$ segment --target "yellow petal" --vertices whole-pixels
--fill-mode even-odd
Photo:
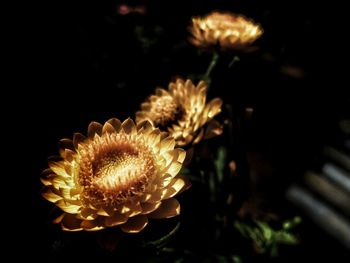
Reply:
[[[206,81],[201,80],[197,85],[197,88],[201,90],[204,88],[204,91],[207,87],[207,86],[205,82]]]
[[[67,186],[66,179],[67,181],[67,177],[59,176],[60,175],[56,175],[52,177],[51,182],[53,186],[57,189],[59,189],[61,187],[65,187]]]
[[[176,176],[181,169],[182,168],[182,164],[180,162],[176,161],[174,162],[172,162],[167,168],[167,173],[171,174],[173,177]]]
[[[49,166],[54,173],[59,176],[61,176],[61,178],[66,178],[70,176],[66,173],[65,166],[64,162],[59,163],[55,163],[51,162],[50,161]],[[57,177],[56,175],[55,177]]]
[[[193,142],[193,144],[196,144],[200,142],[203,137],[204,133],[204,129],[201,129],[199,133]]]
[[[177,86],[175,83],[171,82],[170,84],[169,82],[168,89],[171,94],[174,94],[176,90]]]
[[[55,175],[51,169],[45,169],[42,173],[41,177],[40,178],[41,181],[45,186],[52,185],[52,180],[55,176]]]
[[[127,214],[129,216],[134,216],[141,213],[142,211],[142,210],[141,206],[139,202],[129,202],[131,203],[126,203],[121,205],[118,209],[119,212],[123,214]]]
[[[63,149],[67,149],[74,150],[74,148],[73,141],[71,139],[65,138],[63,140],[62,138],[59,142],[59,146]]]
[[[134,121],[130,118],[126,119],[122,124],[122,127],[126,134],[130,134],[131,135],[136,134],[136,127]]]
[[[161,201],[162,199],[162,192],[160,191],[156,191],[152,193],[151,192],[150,196],[147,201],[149,203],[156,203]]]
[[[70,149],[65,149],[64,154],[64,159],[69,162],[72,162],[73,161],[76,154],[76,152]]]
[[[211,120],[208,125],[206,129],[204,137],[205,139],[209,139],[216,136],[221,135],[223,131],[223,127],[222,126],[219,122],[215,120]]]
[[[102,226],[100,221],[98,217],[97,219],[93,220],[84,220],[82,221],[80,227],[87,231],[96,231],[104,229],[104,227]]]
[[[121,128],[121,123],[119,119],[115,118],[112,118],[107,121],[107,122],[113,126],[117,133],[118,132],[119,132]]]
[[[62,214],[53,220],[52,221],[53,224],[56,224],[61,223],[61,222],[65,215],[65,213]]]
[[[155,95],[152,95],[147,99],[153,103],[157,101],[159,98],[159,97]],[[143,106],[142,104],[141,106]]]
[[[48,185],[52,185],[51,180],[51,179],[43,177],[41,177],[40,180],[43,184],[43,185],[47,186]]]
[[[148,144],[150,147],[154,147],[155,145],[159,143],[160,139],[160,130],[157,128],[151,132],[148,136]]]
[[[181,78],[177,78],[176,81],[177,84],[180,85],[184,85],[185,83],[185,81]]]
[[[186,183],[184,179],[180,177],[173,179],[169,185],[164,189],[162,189],[162,199],[168,199],[174,196],[183,189],[186,185]]]
[[[42,173],[42,176],[46,177],[47,176],[48,176],[53,173],[51,169],[49,168],[45,169]]]
[[[53,192],[53,187],[51,186],[46,186],[42,189],[42,193],[41,193],[43,197],[49,201],[54,203],[58,201],[59,200],[63,199],[62,196],[58,195],[58,194]]]
[[[100,208],[97,212],[98,215],[103,216],[108,216],[110,215],[106,212],[107,211],[102,208]]]
[[[81,206],[79,205],[72,204],[67,201],[63,200],[60,200],[55,203],[55,204],[65,212],[71,214],[76,214],[78,213]]]
[[[148,214],[152,212],[158,208],[161,204],[161,202],[157,202],[153,203],[146,202],[141,204],[142,208],[142,213],[140,214]]]
[[[169,152],[165,152],[159,157],[163,157],[158,159],[160,162],[159,164],[161,168],[162,167],[169,166],[171,163],[172,162],[177,160],[177,152],[174,153],[174,151],[167,151]]]
[[[145,111],[149,111],[151,108],[151,104],[149,102],[145,102],[141,104],[141,110]],[[157,97],[152,97],[155,98]]]
[[[221,111],[221,107],[223,102],[220,98],[217,98],[213,99],[213,100],[209,102],[207,107],[209,108],[208,116],[209,118],[213,118],[216,115]]]
[[[96,227],[89,229],[83,229],[90,232],[95,231],[99,231],[105,229],[105,227],[103,226],[96,226]]]
[[[75,188],[71,188],[70,193],[71,196],[74,197],[80,194],[81,192],[79,189]]]
[[[59,191],[61,196],[65,199],[71,199],[71,188],[67,187],[59,187]]]
[[[96,212],[97,211],[89,208],[83,208],[78,215],[78,219],[79,218],[83,220],[93,220],[97,218],[98,216]]]
[[[161,88],[156,88],[155,92],[157,96],[160,96],[158,97],[169,95],[169,94],[165,89]]]
[[[121,214],[117,212],[113,215],[105,218],[105,225],[108,226],[114,226],[119,225],[124,223],[128,220],[128,216],[125,214]]]
[[[193,136],[191,135],[189,135],[183,139],[185,140],[181,142],[182,144],[182,146],[188,145],[189,143],[193,141]],[[179,145],[180,147],[180,144]]]
[[[103,134],[108,133],[115,133],[115,129],[114,128],[110,123],[106,122],[103,126],[102,131]]]
[[[173,137],[168,137],[166,138],[160,142],[160,154],[162,155],[163,153],[174,149],[175,145],[175,141]]]
[[[144,194],[140,199],[140,202],[148,202],[148,201],[152,196],[152,194],[150,193],[146,193],[148,194]]]
[[[64,158],[65,158],[65,151],[66,149],[73,150],[74,150],[74,145],[72,140],[70,139],[61,139],[59,142],[60,155]]]
[[[177,156],[177,161],[181,163],[183,163],[185,159],[187,154],[186,151],[180,148],[177,148],[173,150],[174,157],[175,156]]]
[[[206,101],[206,95],[207,91],[206,90],[206,86],[201,87],[199,86],[201,84],[198,84],[198,86],[197,86],[199,91],[197,97],[198,95],[197,102],[197,107],[200,107],[202,110],[205,105]],[[206,84],[202,81],[199,83],[203,83],[204,85]]]
[[[91,122],[88,127],[88,131],[87,133],[89,138],[93,139],[95,135],[96,134],[101,135],[102,133],[102,125],[100,123],[96,122]]]
[[[173,137],[168,133],[170,132],[161,131],[160,134],[160,139],[163,140],[168,137],[170,136]]]
[[[79,144],[83,143],[86,139],[86,137],[80,133],[75,133],[73,136],[73,142],[75,149],[78,149]]]
[[[71,177],[72,173],[72,167],[71,163],[67,162],[65,162],[64,168],[67,176],[70,177]]]
[[[156,210],[148,215],[149,218],[153,218],[157,219],[164,218],[168,218],[173,217],[180,214],[180,205],[178,201],[174,198],[163,200],[161,206]]]
[[[193,127],[187,127],[189,128],[185,128],[182,132],[182,135],[184,138],[189,137],[191,136],[192,137],[191,135],[193,131],[192,128]],[[188,124],[189,126],[189,123]]]
[[[98,215],[105,216],[109,216],[113,214],[113,209],[109,209],[106,207],[102,208],[100,208],[97,212]]]
[[[125,224],[121,225],[121,229],[123,232],[130,233],[137,233],[141,231],[148,223],[148,221],[147,216],[143,215],[139,215],[134,217],[129,218],[129,219]]]
[[[174,177],[174,176],[168,173],[165,173],[154,181],[154,184],[156,184],[158,188],[163,188],[170,184]]]
[[[148,134],[152,132],[154,128],[153,127],[153,126],[150,121],[146,120],[144,120],[140,122],[137,125],[137,129],[139,132],[142,128],[142,134]]]
[[[191,80],[189,79],[188,78],[184,84],[186,90],[189,91],[190,95],[193,95],[193,92],[194,86]]]
[[[75,215],[69,214],[65,214],[61,222],[61,226],[63,230],[68,231],[78,231],[82,230],[81,225],[80,227],[81,222]]]

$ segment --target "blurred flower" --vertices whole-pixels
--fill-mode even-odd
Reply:
[[[170,133],[175,138],[176,142],[179,146],[184,146],[190,143],[196,144],[203,138],[209,138],[222,133],[222,128],[216,121],[212,120],[221,110],[222,100],[218,98],[212,100],[206,105],[206,85],[204,81],[199,82],[196,87],[191,80],[186,81],[177,78],[176,82],[170,82],[168,90],[157,88],[155,95],[150,96],[145,102],[141,104],[141,110],[136,113],[136,121],[148,120],[161,129]],[[208,123],[206,131],[202,127]]]
[[[131,13],[144,14],[147,12],[146,7],[141,5],[133,7],[126,4],[120,4],[117,9],[117,13],[121,15],[127,15]]]
[[[93,122],[88,127],[88,138],[78,133],[74,135],[73,140],[65,139],[61,140],[60,157],[49,161],[49,168],[44,171],[41,180],[45,186],[42,192],[43,197],[57,205],[65,212],[54,221],[61,224],[63,230],[74,231],[84,230],[93,231],[119,225],[123,232],[136,233],[142,230],[148,223],[148,218],[168,218],[178,215],[180,211],[180,204],[172,197],[190,186],[183,176],[177,175],[185,158],[185,153],[182,149],[176,148],[174,139],[161,132],[146,121],[136,125],[130,118],[121,123],[118,119],[111,119],[103,125]]]
[[[262,35],[263,31],[260,25],[256,24],[251,20],[246,18],[242,15],[238,15],[226,12],[213,12],[204,17],[193,17],[190,29],[192,36],[190,40],[193,45],[203,48],[209,48],[219,46],[223,49],[243,50],[247,51],[251,49],[251,44]]]
[[[282,67],[281,65],[280,72],[283,74],[296,79],[300,79],[304,78],[305,74],[303,70],[301,68],[289,65],[283,65]]]

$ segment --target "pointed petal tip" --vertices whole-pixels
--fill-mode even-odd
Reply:
[[[136,126],[134,122],[131,118],[127,118],[121,125],[123,129],[126,134],[135,134],[136,132]]]
[[[88,127],[88,131],[87,133],[89,138],[94,138],[95,134],[101,135],[102,133],[102,125],[99,123],[94,121],[90,123]]]
[[[147,216],[143,215],[137,215],[137,216],[129,218],[129,220],[124,224],[120,226],[120,227],[123,232],[130,233],[138,233],[145,228],[148,223],[148,219]]]
[[[80,231],[84,229],[81,226],[81,220],[80,220],[75,216],[77,215],[69,214],[64,214],[64,218],[63,216],[61,223],[61,226],[64,231]]]
[[[121,121],[117,118],[112,118],[107,121],[107,122],[113,126],[116,132],[119,132],[121,128]]]
[[[170,198],[170,199],[163,200],[161,206],[156,210],[148,215],[150,219],[151,218],[156,219],[166,218],[170,218],[176,216],[180,214],[180,205],[178,201],[174,198]]]

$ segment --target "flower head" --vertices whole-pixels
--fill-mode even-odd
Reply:
[[[214,118],[221,110],[222,100],[218,98],[212,100],[206,105],[206,85],[204,81],[199,82],[196,87],[190,80],[185,81],[181,79],[177,79],[176,81],[169,84],[168,90],[157,88],[155,95],[150,96],[145,102],[141,104],[141,111],[136,112],[136,120],[139,121],[147,120],[151,121],[154,125],[162,130],[169,132],[175,138],[177,145],[182,146],[198,142],[204,137],[211,137],[215,133],[221,133],[219,127],[213,122],[207,126],[211,128],[205,135],[203,126]]]
[[[175,140],[154,127],[147,121],[136,124],[129,118],[122,123],[117,119],[111,119],[102,125],[93,121],[88,127],[88,138],[78,133],[74,135],[73,140],[65,139],[61,140],[60,157],[51,159],[49,163],[49,168],[44,171],[41,180],[45,186],[41,194],[60,208],[65,212],[55,221],[61,223],[62,228],[69,231],[88,230],[92,231],[114,226],[119,226],[125,232],[135,233],[140,231],[148,224],[148,218],[166,218],[178,215],[180,211],[180,204],[172,197],[189,186],[184,177],[177,175],[185,158],[185,152],[179,148],[175,148]]]
[[[213,12],[204,17],[193,17],[190,29],[192,36],[190,40],[193,45],[203,48],[210,48],[219,45],[221,49],[246,50],[251,47],[251,44],[262,35],[263,31],[259,25],[241,15],[225,12]]]

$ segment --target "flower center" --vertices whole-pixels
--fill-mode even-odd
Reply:
[[[143,193],[147,186],[148,181],[155,174],[154,159],[151,150],[140,141],[137,141],[124,134],[106,134],[101,137],[96,137],[90,142],[82,147],[79,152],[81,160],[79,170],[79,184],[84,187],[83,195],[85,203],[97,207],[102,205],[115,206],[124,201],[134,196],[138,196]]]
[[[174,100],[171,96],[162,96],[164,97],[159,97],[157,100],[152,103],[152,106],[150,110],[150,117],[156,127],[158,127],[162,129],[166,129],[167,128],[173,123],[177,120],[181,118],[183,114],[183,110]]]

